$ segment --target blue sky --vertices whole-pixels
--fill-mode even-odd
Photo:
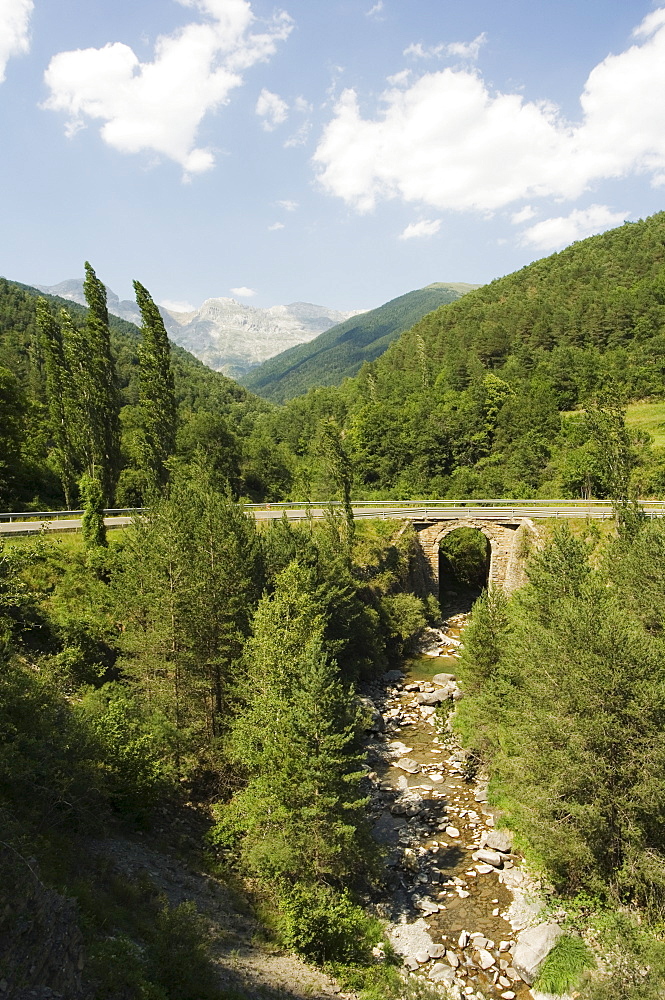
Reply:
[[[207,297],[229,295],[254,306],[307,301],[342,309],[368,308],[433,281],[487,282],[578,239],[665,208],[665,5],[639,0],[288,0],[281,6],[258,0],[0,0],[0,181],[3,197],[0,273],[17,281],[51,284],[81,274],[84,259],[122,297],[130,297],[132,278],[138,278],[160,303],[198,305]]]

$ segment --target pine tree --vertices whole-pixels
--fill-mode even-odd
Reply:
[[[359,760],[355,746],[357,713],[351,690],[341,683],[336,663],[327,656],[323,638],[325,622],[312,592],[309,572],[294,562],[278,576],[274,596],[264,596],[255,615],[253,636],[245,650],[246,679],[243,685],[246,705],[238,715],[233,731],[231,753],[248,774],[248,785],[221,814],[220,836],[240,837],[245,866],[256,875],[290,887],[297,884],[336,883],[362,869],[362,808],[366,802],[358,794]]]
[[[167,479],[166,461],[175,452],[176,414],[175,385],[168,338],[161,315],[149,293],[138,281],[133,281],[136,297],[142,316],[142,345],[140,351],[140,375],[139,398],[143,436],[144,464],[154,485],[163,486]]]

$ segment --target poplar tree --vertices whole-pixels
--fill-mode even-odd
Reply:
[[[143,461],[153,485],[163,486],[168,478],[166,462],[175,451],[176,413],[175,384],[168,338],[160,312],[146,288],[135,280],[133,284],[142,318],[142,343],[139,354],[140,360],[139,400],[143,437]]]
[[[40,296],[36,305],[36,323],[44,362],[45,382],[51,436],[53,441],[52,460],[63,488],[67,508],[71,510],[76,482],[76,451],[73,436],[74,429],[71,410],[72,396],[71,374],[65,355],[62,330],[44,298]]]
[[[91,265],[86,260],[85,269],[84,293],[88,306],[85,333],[87,343],[90,396],[85,417],[88,423],[91,448],[88,465],[90,474],[100,481],[106,503],[111,504],[120,467],[120,451],[119,396],[111,347],[105,286],[97,277]]]

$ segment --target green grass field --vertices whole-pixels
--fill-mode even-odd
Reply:
[[[653,437],[655,446],[665,446],[665,402],[658,403],[638,403],[629,405],[626,410],[626,422],[629,427],[647,431]]]

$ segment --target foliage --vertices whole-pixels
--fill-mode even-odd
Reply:
[[[581,937],[565,934],[559,938],[540,969],[535,985],[538,990],[547,993],[559,995],[566,993],[579,985],[581,976],[584,971],[595,966],[595,961],[591,952]]]
[[[81,530],[84,546],[87,551],[107,547],[106,529],[104,523],[104,497],[100,481],[84,473],[79,482],[79,489],[84,511],[81,523]]]
[[[660,613],[642,590],[637,569],[638,564],[663,583],[661,559],[655,563],[646,553],[662,551],[664,530],[659,522],[644,527],[634,539],[618,537],[598,561],[592,562],[592,545],[560,528],[544,551],[531,558],[530,583],[505,607],[492,609],[487,598],[475,610],[461,667],[478,696],[475,707],[464,702],[459,708],[460,726],[476,751],[493,760],[495,781],[502,790],[511,819],[560,889],[571,892],[584,888],[616,900],[637,902],[656,918],[665,912],[665,883],[662,876],[665,829],[663,766],[665,761],[662,633],[643,627]]]
[[[176,407],[174,374],[171,362],[169,342],[162,318],[149,293],[139,282],[135,280],[134,285],[137,301],[142,317],[142,342],[140,353],[139,407],[141,412],[143,459],[150,481],[155,486],[163,486],[167,478],[167,460],[175,452],[176,436]]]
[[[379,921],[368,916],[358,905],[353,902],[347,892],[336,891],[326,884],[308,885],[299,884],[288,891],[283,902],[284,924],[283,937],[285,944],[309,958],[319,962],[333,960],[344,963],[369,962],[372,948],[382,935],[382,926]]]

